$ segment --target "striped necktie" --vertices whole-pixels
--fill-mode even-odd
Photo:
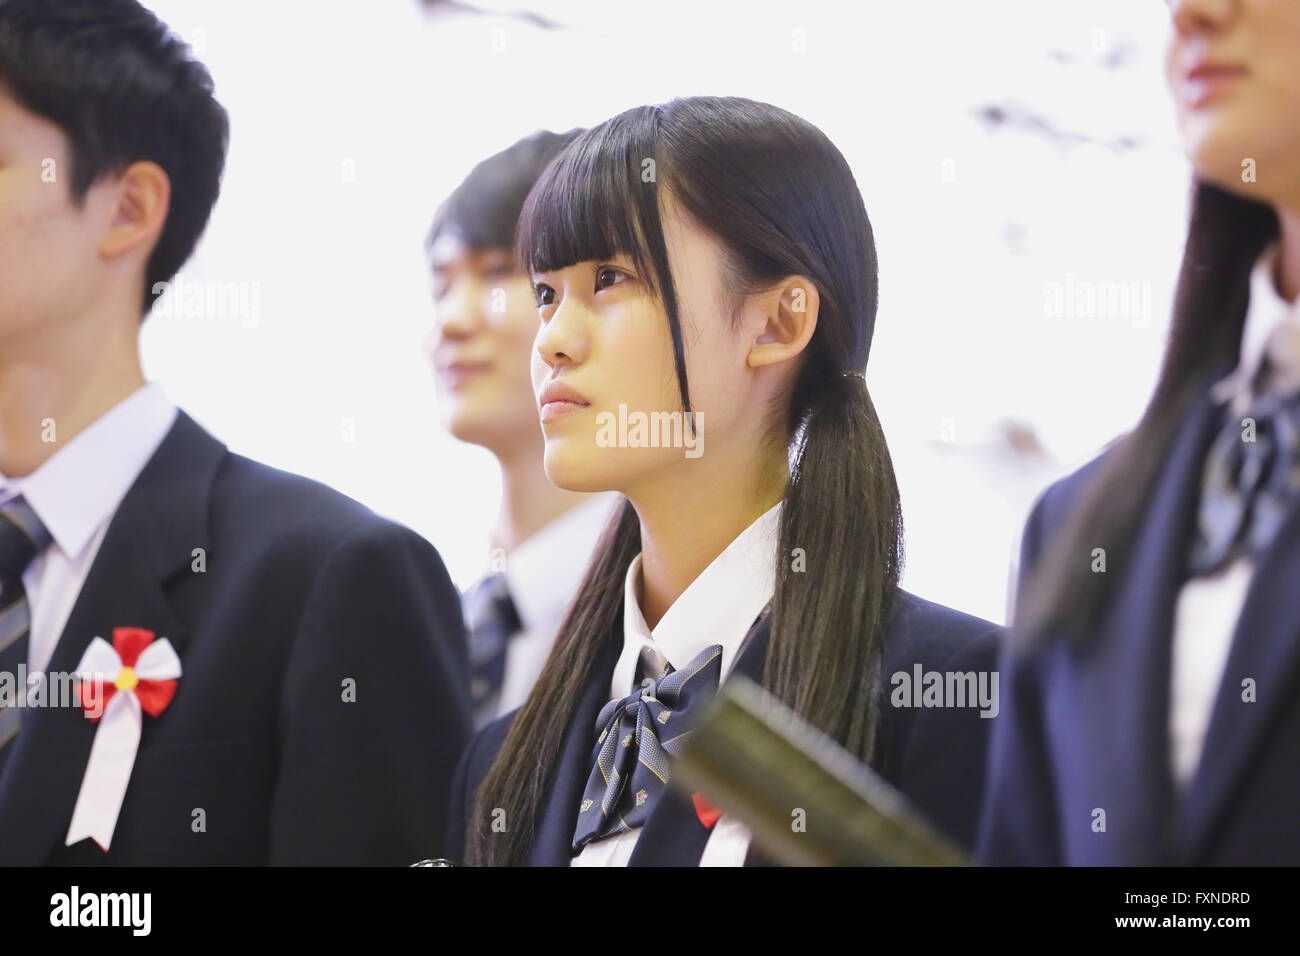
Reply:
[[[492,573],[481,580],[467,593],[464,603],[467,627],[471,672],[471,697],[475,726],[481,726],[495,717],[504,681],[509,640],[522,630],[522,623],[509,590],[505,573]]]
[[[2,770],[20,728],[20,721],[27,690],[26,682],[18,680],[20,666],[27,662],[30,627],[30,611],[22,578],[23,573],[29,564],[50,542],[51,536],[35,513],[22,497],[18,496],[0,505],[0,675],[8,675],[7,682],[14,693],[0,695],[0,770]]]

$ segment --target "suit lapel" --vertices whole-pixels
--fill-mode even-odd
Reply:
[[[182,412],[115,512],[47,667],[50,673],[72,673],[93,636],[111,641],[113,627],[138,625],[169,639],[182,659],[190,633],[167,600],[166,581],[189,567],[192,548],[208,548],[207,508],[211,481],[226,449]],[[29,709],[0,783],[0,863],[39,865],[64,841],[90,751],[96,726],[74,707],[50,707]],[[177,694],[184,694],[183,676]]]
[[[1180,821],[1187,862],[1192,862],[1205,847],[1215,823],[1229,807],[1231,794],[1247,772],[1279,707],[1295,703],[1283,694],[1300,659],[1300,618],[1296,618],[1295,587],[1300,578],[1300,509],[1292,513],[1254,573],[1234,634],[1205,738],[1199,762],[1181,808]],[[1243,680],[1252,679],[1256,695],[1253,701],[1243,700]]]
[[[1083,713],[1088,733],[1080,738],[1071,733],[1069,744],[1086,780],[1083,788],[1088,806],[1106,809],[1109,839],[1097,842],[1101,857],[1094,862],[1136,864],[1162,862],[1172,850],[1173,785],[1169,767],[1168,728],[1171,637],[1174,605],[1185,576],[1187,545],[1192,531],[1204,456],[1216,419],[1212,403],[1207,395],[1197,401],[1176,437],[1125,565],[1106,569],[1120,577],[1096,639],[1081,651],[1069,649],[1058,663],[1076,676],[1061,683],[1075,698],[1048,701],[1048,712]]]
[[[539,824],[529,862],[533,866],[569,866],[572,856],[572,843],[582,795],[592,768],[592,752],[596,739],[595,726],[600,710],[608,701],[613,670],[622,646],[622,612],[620,607],[616,623],[594,665],[563,741],[550,795]]]
[[[629,861],[628,866],[698,866],[712,831],[701,822],[692,799],[670,787],[661,796],[643,826]],[[771,616],[765,612],[754,623],[741,646],[730,675],[740,674],[757,683],[761,683],[767,641],[770,630]]]

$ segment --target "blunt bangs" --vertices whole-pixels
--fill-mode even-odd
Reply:
[[[516,259],[526,273],[554,271],[582,262],[626,255],[632,259],[640,276],[662,300],[663,279],[669,274],[658,208],[658,127],[655,107],[644,107],[626,112],[582,134],[548,165],[529,195],[520,218],[516,242]]]

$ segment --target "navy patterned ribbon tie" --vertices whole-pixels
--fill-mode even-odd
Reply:
[[[592,842],[642,826],[665,788],[672,756],[689,737],[692,717],[712,698],[720,682],[722,646],[714,645],[705,648],[686,667],[676,671],[669,665],[667,673],[657,679],[646,678],[638,689],[622,699],[610,701],[598,715],[592,769],[579,809],[572,847],[575,853]]]
[[[1189,568],[1193,576],[1213,574],[1239,556],[1257,560],[1269,548],[1300,496],[1300,393],[1265,395],[1256,399],[1244,414],[1229,412],[1209,451],[1199,507],[1197,527],[1191,549]]]

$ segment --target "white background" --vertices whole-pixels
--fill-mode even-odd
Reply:
[[[209,65],[234,127],[223,192],[207,235],[163,310],[144,325],[145,373],[236,451],[327,482],[432,539],[462,587],[478,576],[499,486],[490,456],[446,437],[439,428],[432,378],[419,345],[433,320],[421,242],[437,204],[479,160],[537,129],[590,125],[630,106],[696,94],[741,95],[782,105],[825,129],[854,167],[875,229],[881,264],[881,307],[868,377],[900,474],[908,535],[906,586],[924,596],[1001,622],[1009,567],[1024,514],[1044,483],[1081,463],[1137,419],[1155,377],[1185,225],[1188,169],[1177,143],[1160,68],[1168,14],[1160,2],[1043,0],[742,3],[484,2],[485,15],[463,10],[431,16],[414,0],[149,0]],[[1149,303],[1140,314],[1054,314],[1051,290],[1100,289],[1099,283],[1135,284]],[[240,283],[246,308],[185,310],[185,283]],[[1045,451],[1031,455],[1009,445],[1007,422],[1032,429]],[[558,24],[548,29],[510,12],[526,8]]]

